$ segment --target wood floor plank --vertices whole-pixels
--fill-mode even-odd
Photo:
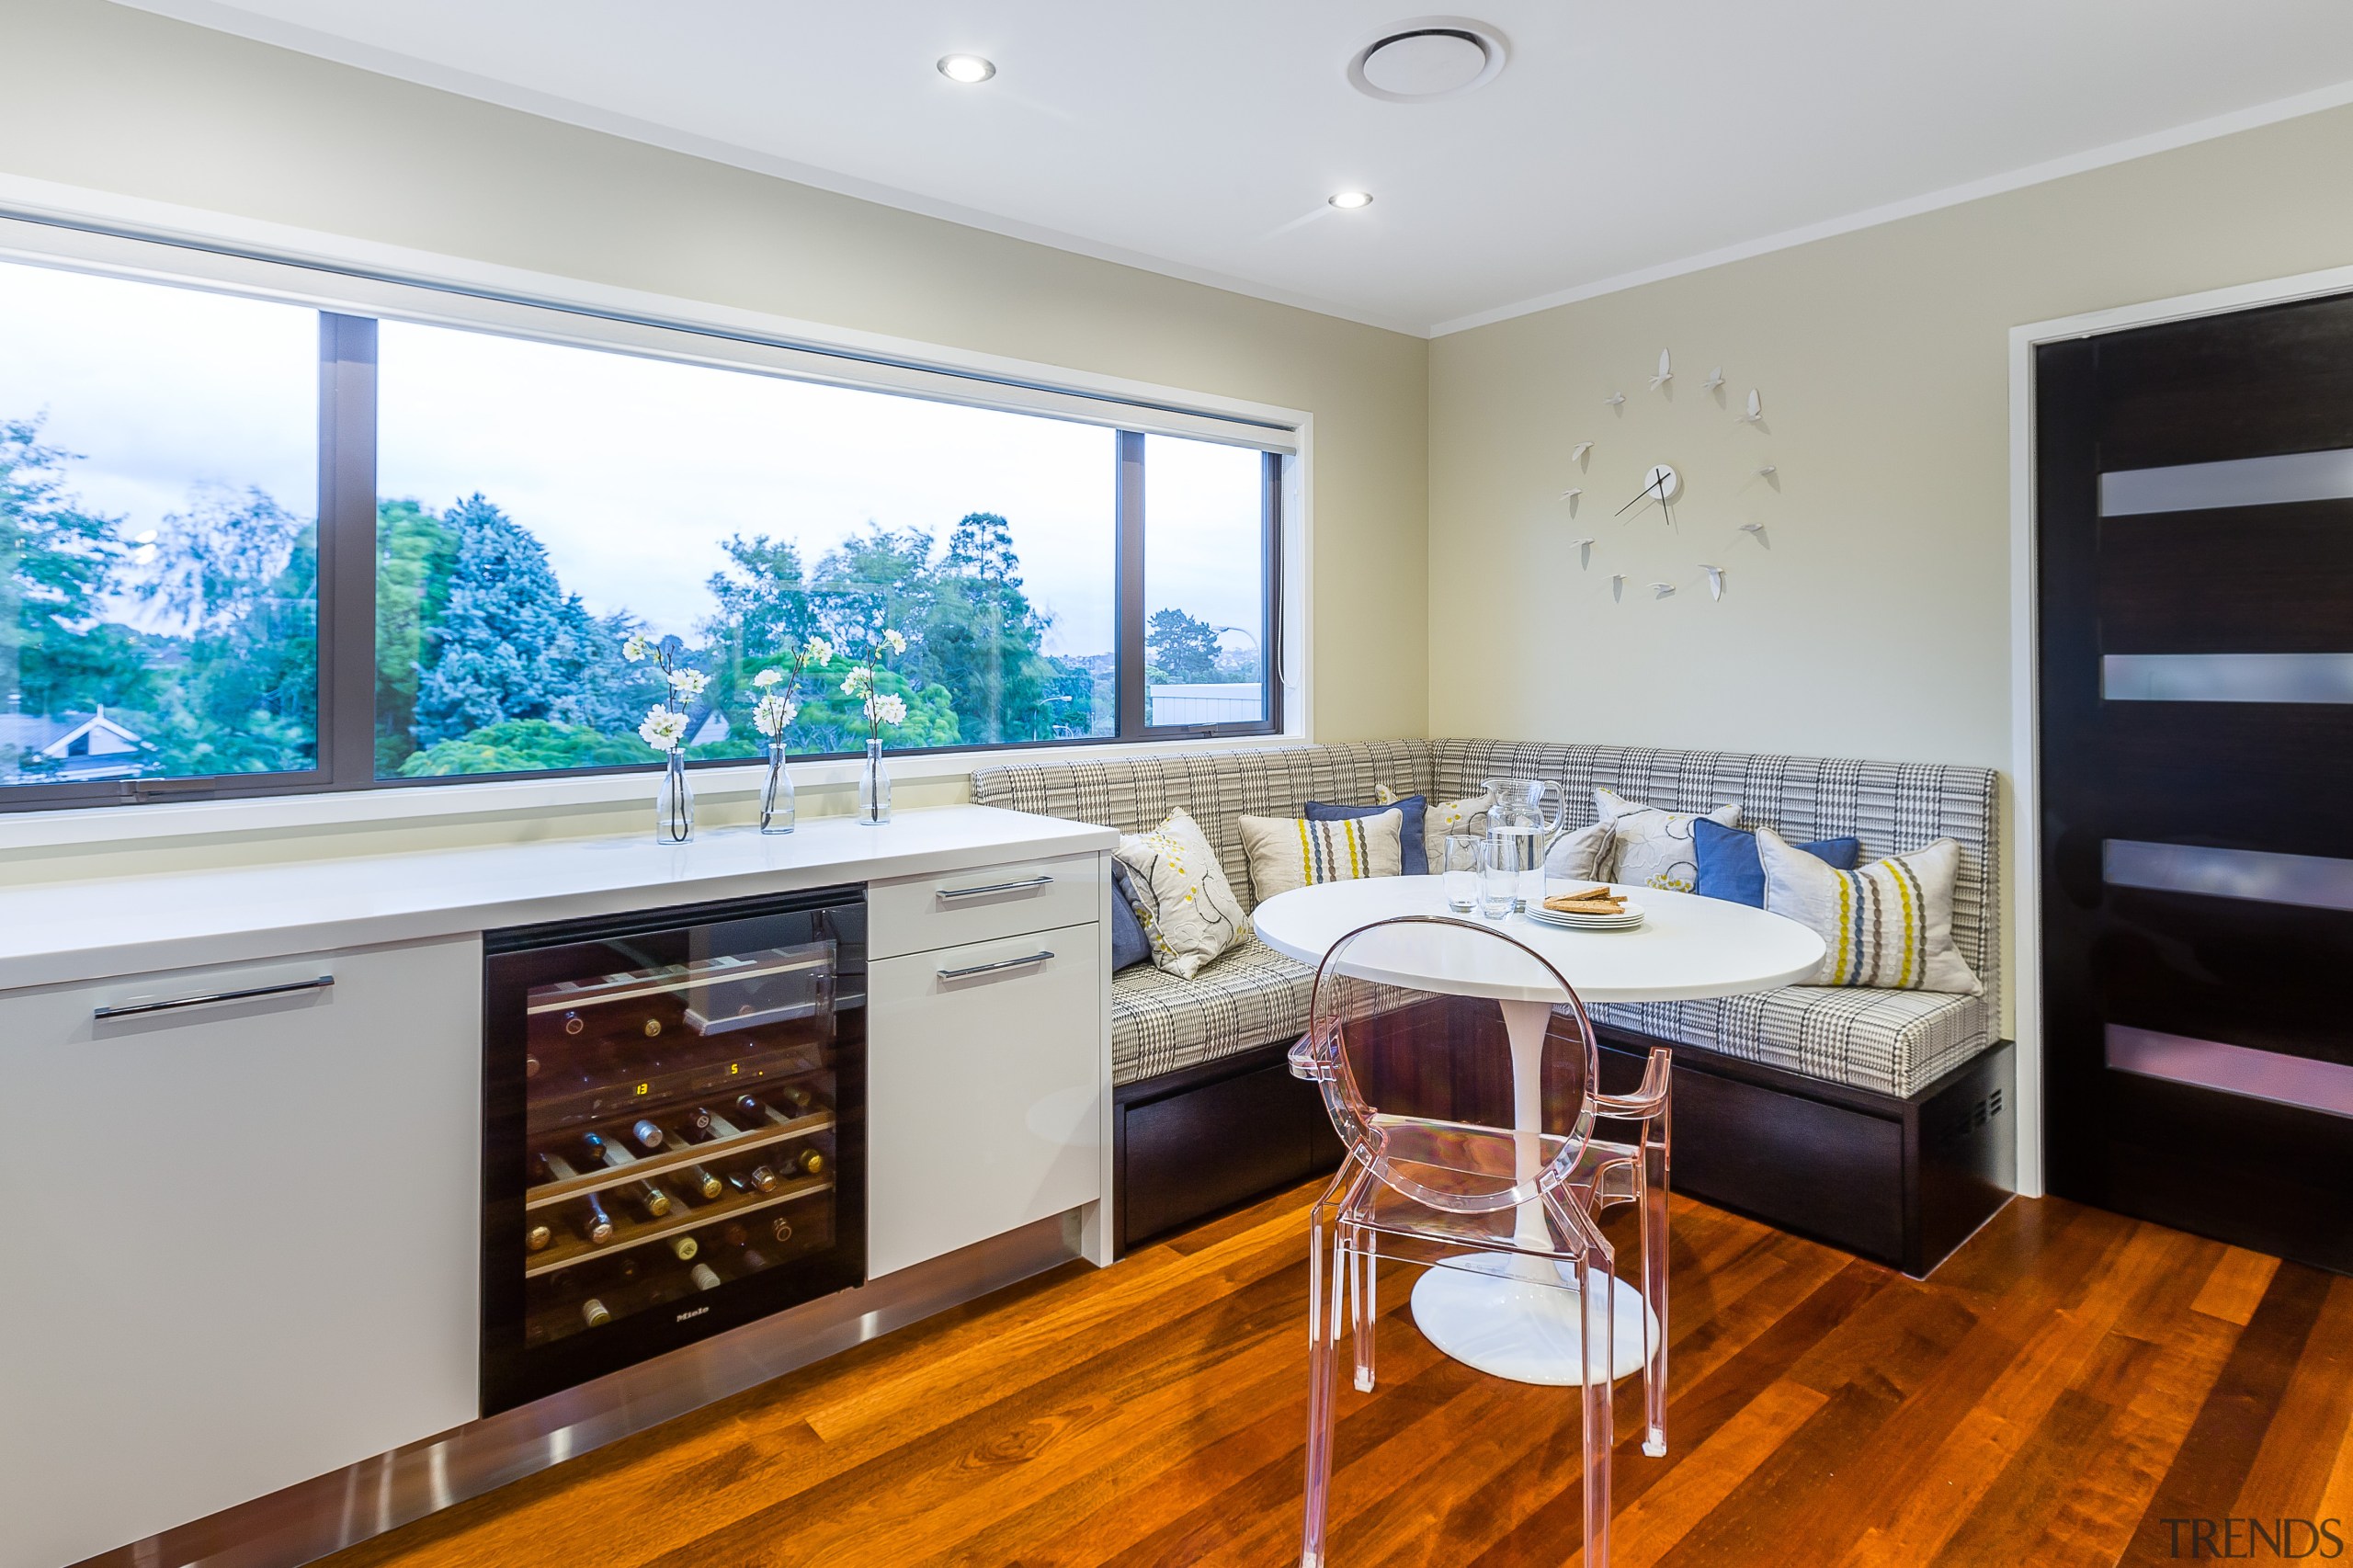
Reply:
[[[2161,1519],[2198,1511],[2343,1518],[2353,1512],[2353,1282],[2057,1200],[2013,1202],[1928,1281],[1916,1281],[1679,1197],[1673,1200],[1669,1454],[1640,1454],[1638,1380],[1620,1385],[1613,1505],[1619,1568],[1746,1568],[1802,1560],[1863,1568],[2027,1563],[2052,1568],[2166,1560]],[[940,1564],[967,1568],[1263,1568],[1297,1560],[1305,1414],[1305,1211],[1320,1188],[1310,1185],[1097,1271],[1075,1265],[801,1370],[339,1554],[331,1568],[765,1568]],[[1362,1395],[1342,1382],[1332,1505],[1334,1568],[1551,1568],[1581,1561],[1582,1462],[1576,1392],[1492,1380],[1438,1354],[1412,1325],[1408,1269],[1384,1272],[1377,1390]]]

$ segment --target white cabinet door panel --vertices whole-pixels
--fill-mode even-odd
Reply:
[[[1102,940],[1100,925],[1089,924],[870,962],[869,983],[870,1276],[879,1277],[1102,1197]]]
[[[1102,887],[1108,876],[1107,855],[1089,854],[1006,863],[968,871],[880,881],[870,887],[870,953],[872,958],[885,958],[1097,921]]]
[[[0,994],[0,1568],[55,1568],[472,1420],[477,1412],[481,951],[472,937]],[[93,1008],[313,980],[326,974],[334,986],[97,1021]]]

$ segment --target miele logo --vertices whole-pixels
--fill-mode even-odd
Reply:
[[[674,1321],[680,1323],[706,1314],[710,1309],[707,1306],[699,1306],[676,1314]]]

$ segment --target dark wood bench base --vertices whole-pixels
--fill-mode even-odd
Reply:
[[[1314,1085],[1290,1077],[1286,1062],[1290,1040],[1114,1090],[1115,1233],[1120,1253],[1338,1167],[1343,1151]]]
[[[1674,1057],[1672,1180],[1677,1190],[1924,1278],[2006,1202],[2013,1191],[2016,1145],[2014,1047],[2004,1040],[1905,1098],[1853,1088],[1691,1047],[1669,1044]],[[1655,1040],[1606,1026],[1601,1028],[1605,1090],[1623,1093],[1633,1085]]]

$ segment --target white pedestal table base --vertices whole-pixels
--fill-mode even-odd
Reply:
[[[1562,1286],[1512,1277],[1528,1261],[1499,1254],[1475,1254],[1426,1270],[1412,1290],[1412,1312],[1418,1329],[1443,1353],[1489,1374],[1512,1381],[1539,1385],[1581,1385],[1587,1367],[1598,1378],[1603,1347],[1584,1354],[1583,1302],[1571,1272]],[[1623,1280],[1611,1279],[1614,1350],[1608,1374],[1612,1381],[1631,1376],[1643,1369],[1645,1319],[1655,1337],[1658,1324],[1640,1291]]]

